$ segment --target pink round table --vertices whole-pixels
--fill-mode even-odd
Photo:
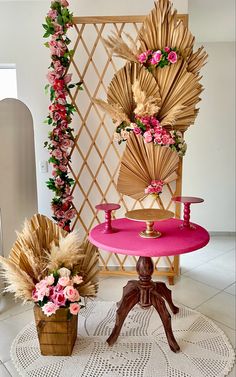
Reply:
[[[184,222],[181,220],[173,219],[158,221],[158,229],[162,234],[161,238],[149,239],[144,239],[139,236],[139,232],[145,229],[145,223],[122,218],[122,219],[113,220],[112,225],[116,228],[116,233],[104,234],[104,224],[99,224],[91,230],[89,237],[90,242],[100,248],[109,252],[135,256],[139,256],[136,267],[139,276],[139,280],[130,280],[123,289],[123,295],[118,305],[116,316],[116,322],[113,330],[107,341],[109,345],[113,345],[117,339],[125,319],[131,309],[137,304],[144,308],[154,306],[159,314],[163,324],[169,345],[172,351],[176,352],[180,349],[173,335],[171,324],[171,318],[165,304],[165,300],[174,314],[178,313],[179,309],[174,305],[171,296],[171,292],[163,282],[153,282],[152,277],[154,266],[151,257],[170,256],[190,252],[204,247],[209,241],[209,235],[207,231],[196,223],[194,233],[188,228],[180,230],[180,225]]]

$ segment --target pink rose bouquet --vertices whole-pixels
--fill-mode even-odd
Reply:
[[[78,288],[78,285],[83,282],[82,276],[76,275],[72,276],[71,271],[65,268],[61,268],[61,269],[46,277],[36,284],[34,290],[33,288],[32,297],[33,301],[42,308],[43,313],[47,316],[51,316],[51,315],[56,313],[59,308],[68,308],[69,313],[75,315],[79,313],[80,307],[80,296]]]
[[[114,135],[114,140],[120,143],[127,141],[130,132],[134,133],[138,136],[143,136],[145,143],[153,143],[157,145],[166,146],[178,152],[181,157],[185,154],[187,147],[182,134],[180,131],[174,131],[176,130],[169,131],[163,127],[161,125],[158,119],[154,115],[148,116],[150,115],[141,116],[135,115],[134,122],[128,124],[124,122],[117,126],[116,131]]]
[[[168,65],[170,65],[176,63],[178,59],[178,54],[177,56],[176,48],[171,48],[167,46],[163,49],[159,50],[150,50],[143,52],[139,55],[138,56],[138,61],[145,66],[148,70],[152,70],[153,68],[154,67],[158,67],[162,68]]]
[[[164,182],[163,180],[152,180],[150,184],[146,189],[145,187],[145,194],[149,195],[149,194],[157,196],[162,193]]]

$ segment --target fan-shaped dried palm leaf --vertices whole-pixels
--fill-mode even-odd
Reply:
[[[168,147],[155,145],[152,143],[145,143],[142,136],[137,136],[132,133],[128,140],[125,151],[122,158],[118,179],[117,187],[118,191],[137,200],[141,200],[146,196],[144,192],[145,190],[152,180],[163,180],[166,184],[176,179],[177,175],[176,171],[178,167],[179,159],[177,152],[173,151]]]
[[[134,109],[134,113],[140,116],[150,115],[150,114],[154,115],[157,114],[160,108],[157,104],[157,100],[154,96],[149,97],[147,96],[145,91],[142,91],[140,85],[139,80],[136,80],[133,85],[132,88],[134,100],[136,104],[136,108]]]
[[[110,115],[113,120],[113,121],[121,123],[124,122],[130,123],[131,121],[123,111],[119,105],[117,104],[115,104],[111,105],[102,100],[98,99],[94,99],[93,102],[97,105],[105,112]]]
[[[139,64],[133,63],[128,63],[116,73],[109,86],[107,95],[108,103],[111,105],[119,105],[123,110],[129,119],[132,119],[134,111],[136,105],[132,89],[133,85],[138,79],[141,90],[145,91],[147,98],[151,97],[156,99],[156,105],[158,106],[160,101],[160,97],[159,88],[155,79],[152,74]]]
[[[207,61],[208,55],[204,50],[203,46],[200,48],[195,52],[190,55],[188,61],[188,71],[194,74],[199,74],[200,69],[205,65]]]
[[[139,52],[136,46],[136,44],[132,37],[128,34],[127,33],[123,33],[127,38],[129,41],[131,45],[131,47],[125,42],[119,34],[112,33],[114,34],[113,35],[108,37],[108,40],[104,39],[104,42],[107,47],[111,50],[111,52],[117,56],[129,61],[138,62],[137,55],[138,57]]]
[[[93,296],[97,293],[98,285],[98,280],[97,278],[99,270],[98,263],[99,256],[98,249],[87,240],[80,246],[84,253],[84,258],[79,260],[77,265],[75,267],[76,272],[83,277],[83,282],[80,284],[79,289],[81,296]]]
[[[203,89],[199,82],[201,78],[197,75],[187,71],[187,63],[181,58],[176,64],[166,67],[162,70],[157,69],[153,72],[160,88],[162,100],[161,107],[158,116],[160,122],[167,124],[168,114],[175,114],[175,129],[180,125],[183,130],[187,129],[194,121],[196,114],[195,109],[196,103],[200,100],[199,96]]]
[[[172,11],[172,6],[170,2],[166,0],[160,0],[155,2],[155,6],[151,13],[146,17],[142,26],[139,33],[140,47],[141,51],[145,51],[151,49],[155,50],[162,49],[166,46],[172,47],[176,47],[181,54],[183,53],[186,57],[191,53],[193,46],[194,38],[188,29],[183,23],[182,21],[178,20],[176,10]]]
[[[0,263],[2,266],[3,270],[1,271],[1,275],[4,279],[6,281],[7,285],[4,291],[14,293],[16,298],[21,298],[24,302],[32,299],[32,291],[34,287],[34,282],[26,272],[21,270],[20,266],[15,265],[15,263],[8,259],[6,259],[0,256]]]

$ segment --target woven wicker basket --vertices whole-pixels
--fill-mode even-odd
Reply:
[[[73,315],[68,319],[68,308],[61,308],[56,311],[56,313],[49,317],[44,314],[39,306],[35,305],[34,309],[34,313],[36,325],[40,347],[41,354],[47,356],[67,356],[71,355],[77,336],[77,331],[78,315]]]

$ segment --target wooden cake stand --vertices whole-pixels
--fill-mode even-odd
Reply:
[[[139,235],[144,238],[157,238],[161,236],[161,232],[158,232],[160,231],[154,229],[154,222],[156,221],[165,220],[174,217],[174,213],[170,211],[166,210],[156,209],[137,209],[139,210],[134,210],[130,211],[125,214],[125,217],[131,220],[138,221],[146,222],[146,228],[145,230],[140,232]]]

